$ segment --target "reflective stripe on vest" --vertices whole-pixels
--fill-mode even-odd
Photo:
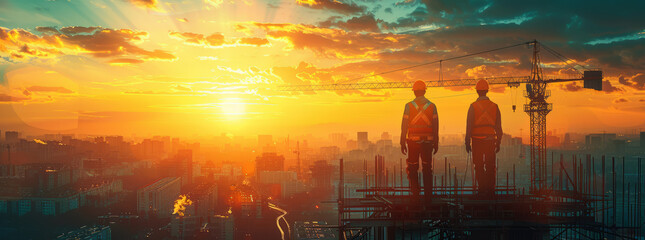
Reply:
[[[408,139],[422,139],[431,140],[433,135],[432,123],[432,119],[434,115],[435,110],[434,108],[435,106],[429,102],[425,103],[422,107],[419,102],[411,101],[408,106],[410,111],[408,126]]]
[[[478,100],[472,104],[474,112],[474,121],[472,129],[471,136],[475,138],[484,138],[492,136],[495,136],[495,125],[497,120],[498,112],[498,108],[496,104],[489,100]]]

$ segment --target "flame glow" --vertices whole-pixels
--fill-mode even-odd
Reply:
[[[186,195],[180,195],[178,199],[176,201],[175,199],[173,214],[178,214],[178,216],[183,217],[186,209],[186,206],[192,205],[192,201],[189,199],[188,199]]]

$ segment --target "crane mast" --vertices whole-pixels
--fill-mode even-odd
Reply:
[[[431,81],[425,81],[428,87],[445,87],[474,86],[479,79],[486,79],[490,85],[499,85],[504,84],[510,87],[517,87],[522,83],[526,84],[525,96],[529,101],[524,107],[524,111],[530,116],[530,157],[531,179],[530,192],[537,194],[544,193],[547,187],[546,138],[546,116],[552,109],[552,104],[545,101],[550,95],[550,91],[546,89],[548,83],[568,82],[584,80],[584,88],[602,90],[602,70],[587,70],[576,76],[570,78],[544,77],[540,62],[540,52],[541,44],[535,40],[516,45],[450,58],[449,60],[461,58],[527,44],[533,47],[532,66],[530,76],[506,77],[497,77],[470,79],[462,79]],[[284,85],[277,87],[278,91],[335,91],[369,89],[380,89],[411,88],[414,82],[409,80],[400,82],[369,82],[305,85]],[[384,74],[427,65],[431,63],[443,63],[446,59],[395,70],[379,73]],[[545,47],[549,52],[554,53],[551,49]]]
[[[532,42],[533,49],[532,66],[530,79],[527,85],[526,97],[529,99],[529,103],[524,105],[524,111],[530,116],[530,157],[531,179],[530,192],[538,193],[545,189],[547,176],[546,171],[546,116],[552,109],[552,104],[545,101],[550,96],[550,92],[546,90],[547,83],[543,77],[542,69],[540,65],[540,47],[537,41]]]

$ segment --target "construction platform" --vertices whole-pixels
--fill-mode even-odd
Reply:
[[[466,183],[473,183],[463,176],[458,178],[455,171],[447,177],[455,181],[440,181],[440,185],[433,187],[430,198],[426,200],[425,196],[412,196],[408,184],[391,183],[381,158],[376,158],[373,176],[365,170],[363,187],[349,189],[345,187],[343,161],[340,162],[340,177],[338,193],[339,239],[540,239],[643,239],[640,192],[623,194],[623,201],[616,201],[616,171],[612,166],[610,184],[606,184],[604,170],[601,177],[593,177],[596,171],[591,168],[588,174],[583,174],[587,169],[580,166],[569,170],[563,167],[558,177],[542,190],[529,192],[515,186],[515,177],[504,186],[496,186],[495,194],[486,196],[477,193],[477,188]],[[639,170],[638,179],[642,179]],[[605,190],[605,185],[612,187]],[[617,212],[621,208],[627,210]]]
[[[422,194],[419,199],[411,196],[407,188],[380,188],[360,189],[356,191],[365,193],[365,197],[357,198],[345,198],[339,205],[341,227],[347,239],[546,239],[567,234],[579,236],[585,235],[596,236],[603,238],[608,236],[620,239],[632,239],[622,236],[598,221],[593,213],[592,201],[605,201],[601,196],[581,195],[574,192],[564,191],[553,192],[547,197],[531,194],[517,194],[513,188],[499,187],[496,195],[486,197],[476,194],[471,186],[436,189],[430,201],[426,201]]]

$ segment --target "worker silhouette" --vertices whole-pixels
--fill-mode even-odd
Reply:
[[[479,186],[478,193],[483,197],[490,197],[494,196],[496,177],[496,153],[499,152],[501,140],[503,134],[501,126],[501,117],[498,105],[491,101],[486,95],[489,89],[489,83],[485,80],[479,80],[476,85],[476,90],[479,96],[476,101],[471,104],[468,111],[465,142],[467,152],[472,152],[472,157],[475,168],[475,178]]]
[[[403,116],[401,128],[401,137],[400,142],[401,146],[401,150],[404,155],[408,152],[407,165],[406,170],[411,190],[415,200],[420,199],[420,188],[418,176],[419,162],[419,156],[421,159],[426,201],[431,200],[433,182],[432,169],[432,155],[438,151],[438,116],[436,106],[425,97],[426,89],[426,84],[422,81],[416,81],[413,86],[413,91],[416,97],[414,100],[406,104]]]

